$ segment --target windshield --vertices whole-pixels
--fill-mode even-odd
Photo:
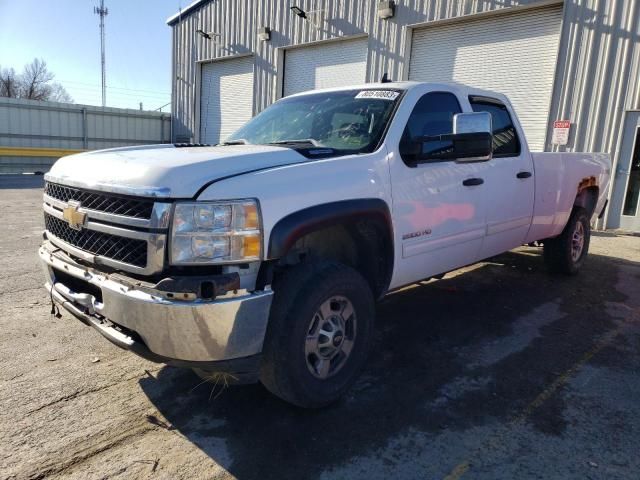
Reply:
[[[275,103],[255,117],[229,137],[225,143],[278,144],[303,148],[316,147],[334,150],[337,153],[364,153],[373,151],[378,144],[401,93],[395,90],[349,90],[334,92],[318,93],[286,98]]]

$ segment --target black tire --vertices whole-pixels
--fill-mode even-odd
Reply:
[[[368,284],[360,274],[350,267],[335,262],[322,261],[311,263],[304,263],[294,267],[283,275],[274,286],[274,296],[267,333],[264,345],[260,380],[268,390],[285,401],[303,408],[319,408],[334,402],[344,395],[360,373],[366,361],[372,338],[375,311],[373,295]],[[348,354],[337,352],[330,362],[343,359],[329,378],[319,378],[312,373],[314,356],[305,353],[307,337],[317,323],[319,308],[328,303],[342,316],[346,302],[336,303],[335,298],[349,301],[354,313],[347,322],[351,327],[351,333],[343,332],[342,343],[351,334],[351,348]],[[333,340],[340,340],[337,333],[328,344],[333,347]],[[325,359],[316,358],[317,364]]]
[[[568,275],[576,275],[583,264],[588,253],[591,231],[588,213],[584,208],[577,207],[573,211],[566,226],[560,235],[552,239],[548,239],[544,241],[544,259],[550,271],[556,273],[562,273]],[[579,254],[574,253],[574,235],[578,235],[580,230],[582,231],[583,240],[582,247]]]

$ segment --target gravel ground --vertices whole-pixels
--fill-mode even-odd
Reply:
[[[54,320],[36,255],[42,229],[40,177],[0,177],[0,211],[3,227],[0,245],[0,472],[1,478],[186,478],[320,478],[523,479],[527,478],[638,479],[640,466],[640,238],[606,231],[593,234],[590,260],[577,278],[547,275],[538,248],[522,248],[435,281],[408,288],[387,297],[378,307],[377,337],[369,367],[346,399],[333,407],[314,412],[297,410],[272,397],[259,385],[223,390],[201,382],[192,372],[149,363],[115,347],[66,313]]]

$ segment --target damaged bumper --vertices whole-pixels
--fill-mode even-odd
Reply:
[[[228,293],[213,300],[205,300],[195,295],[180,295],[181,299],[176,299],[165,290],[155,290],[146,286],[136,286],[134,280],[93,270],[77,263],[67,255],[46,241],[38,250],[46,278],[46,287],[50,293],[52,300],[84,323],[93,327],[112,343],[150,360],[177,366],[196,368],[248,376],[257,376],[273,293],[269,291]]]

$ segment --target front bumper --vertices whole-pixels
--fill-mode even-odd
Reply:
[[[80,265],[50,243],[46,241],[38,250],[47,281],[46,286],[53,300],[84,323],[93,327],[114,344],[155,362],[233,373],[234,367],[244,370],[257,369],[266,331],[273,292],[269,290],[260,292],[228,294],[211,301],[196,299],[183,301],[169,299],[146,289],[139,289],[120,281],[117,277]]]

